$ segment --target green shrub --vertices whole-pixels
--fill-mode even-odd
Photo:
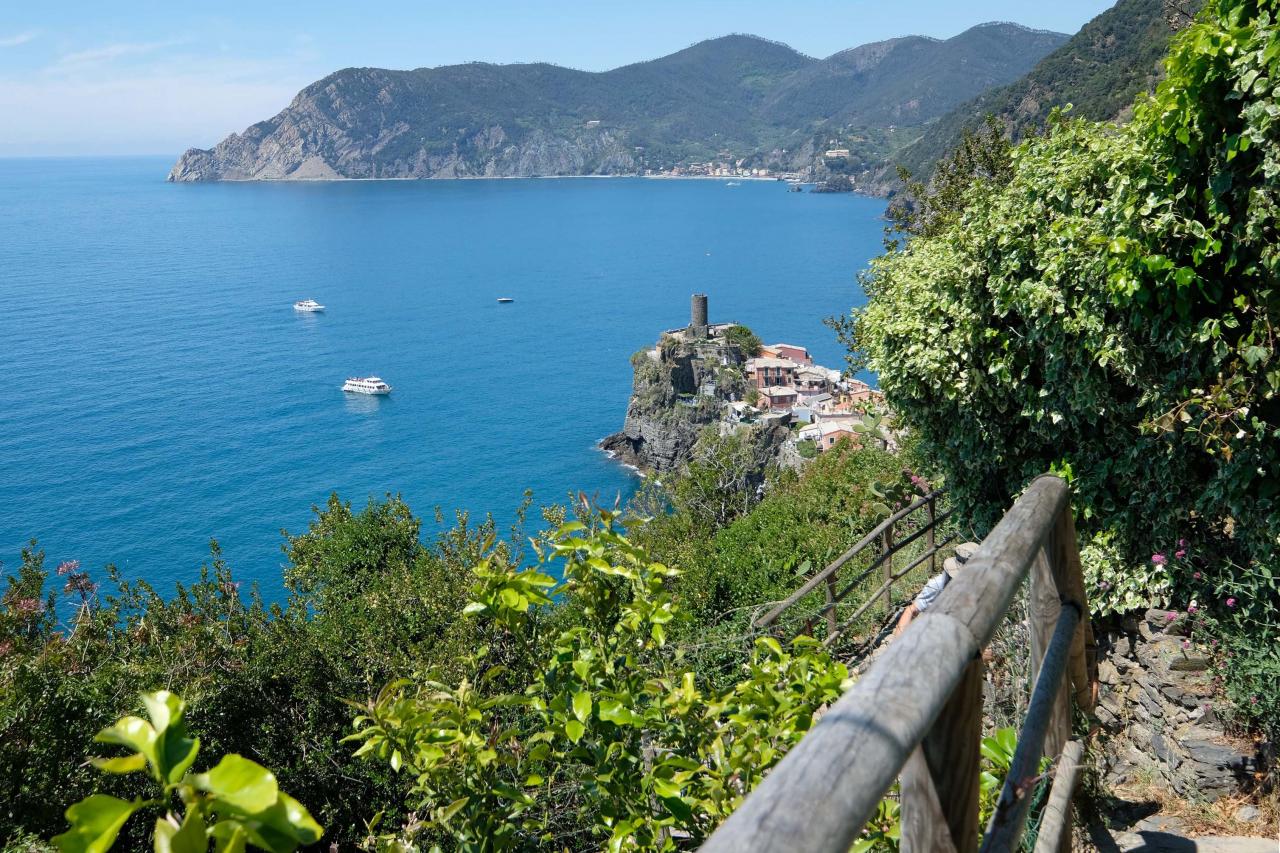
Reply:
[[[740,324],[735,324],[727,329],[724,336],[727,342],[738,349],[744,357],[751,358],[759,355],[762,348],[762,343],[759,337],[749,328]]]
[[[388,768],[355,760],[340,740],[349,731],[350,715],[343,698],[366,699],[396,674],[429,665],[456,674],[476,640],[455,616],[466,600],[470,567],[493,546],[493,524],[471,526],[465,517],[428,547],[418,541],[419,523],[396,497],[357,512],[335,498],[317,512],[310,529],[288,540],[287,601],[283,606],[265,606],[256,595],[243,592],[216,550],[198,582],[165,599],[145,583],[128,583],[112,572],[101,593],[75,563],[47,570],[41,553],[29,548],[0,598],[0,839],[28,832],[48,838],[65,826],[61,813],[68,803],[99,789],[100,780],[83,762],[83,748],[96,732],[130,710],[139,686],[168,687],[192,702],[189,720],[213,754],[237,753],[274,769],[281,786],[306,803],[337,843],[350,845],[362,838],[369,803],[395,803],[398,785]],[[129,799],[142,793],[132,776],[109,781],[108,793]],[[121,840],[121,846],[139,850],[148,843],[132,821]]]
[[[569,522],[538,545],[538,568],[495,567],[485,559],[476,567],[476,594],[464,612],[487,624],[504,642],[537,649],[542,662],[516,673],[493,660],[490,647],[476,651],[462,680],[449,682],[432,678],[395,681],[356,718],[358,751],[406,772],[417,819],[378,840],[385,850],[449,841],[460,849],[601,847],[634,850],[671,849],[674,837],[684,846],[702,841],[811,726],[815,710],[841,696],[849,672],[811,640],[802,640],[788,653],[773,639],[762,639],[736,684],[722,691],[706,690],[699,675],[666,651],[666,627],[677,619],[678,607],[665,585],[677,571],[654,561],[625,534],[625,522],[614,512],[596,511],[583,522]],[[580,617],[565,628],[538,616],[553,597],[566,599]],[[492,689],[510,674],[509,690]]]
[[[207,853],[212,842],[216,851],[243,851],[247,845],[274,853],[287,853],[319,841],[323,831],[303,805],[280,790],[273,773],[260,765],[237,754],[227,754],[206,773],[191,772],[200,749],[200,739],[187,736],[184,700],[165,690],[141,696],[151,721],[128,715],[99,732],[95,740],[128,748],[128,756],[89,759],[93,767],[110,774],[146,773],[159,795],[128,800],[96,792],[68,808],[65,814],[72,827],[52,840],[62,853],[101,853],[112,848],[123,826],[137,813],[160,812],[154,823],[153,848],[162,853]],[[184,811],[180,816],[174,810],[179,804]]]
[[[1220,0],[1174,42],[1166,79],[1126,127],[1060,120],[1050,134],[1015,148],[1007,181],[973,180],[964,209],[942,218],[940,226],[875,261],[866,280],[871,302],[854,316],[853,338],[896,411],[945,470],[960,505],[982,526],[992,523],[1029,479],[1051,468],[1070,474],[1084,532],[1108,528],[1128,563],[1136,563],[1156,542],[1184,535],[1219,535],[1225,547],[1257,554],[1274,549],[1280,529],[1276,498],[1280,488],[1280,373],[1274,360],[1274,328],[1280,315],[1275,227],[1280,201],[1280,110],[1270,80],[1280,79],[1274,1]],[[1236,539],[1220,535],[1234,525]]]

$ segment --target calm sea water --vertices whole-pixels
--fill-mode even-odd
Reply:
[[[26,540],[37,536],[51,564],[70,558],[96,569],[110,562],[167,590],[195,577],[215,537],[239,578],[259,581],[268,598],[280,595],[281,528],[299,532],[331,491],[362,506],[369,497],[399,491],[433,531],[432,508],[465,509],[510,523],[527,487],[545,504],[580,489],[609,500],[632,489],[632,477],[594,448],[596,440],[621,426],[630,388],[629,354],[653,341],[659,330],[687,323],[690,292],[707,291],[713,320],[749,323],[764,339],[806,343],[819,360],[840,367],[840,348],[820,320],[861,300],[854,274],[879,249],[883,202],[853,196],[790,194],[778,183],[610,179],[304,184],[166,185],[164,157],[91,160],[0,160],[0,360],[6,382],[0,406],[0,558],[11,571]],[[338,390],[345,377],[377,373],[396,387],[390,399],[354,397]],[[291,303],[309,296],[329,307],[323,315],[299,315]]]

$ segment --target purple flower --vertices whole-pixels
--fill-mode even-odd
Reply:
[[[1179,538],[1178,543],[1179,547],[1184,549],[1189,545],[1188,541],[1184,538]]]
[[[1177,613],[1173,611],[1169,611],[1166,616],[1166,621],[1170,622],[1174,621],[1177,617]]]
[[[1187,613],[1192,614],[1197,613],[1198,607],[1194,602],[1188,606]]]
[[[1225,603],[1228,608],[1234,608],[1236,604],[1236,599],[1233,597],[1228,597]]]
[[[1109,590],[1111,586],[1110,582],[1106,581],[1101,581],[1098,585],[1100,589],[1104,591]]]
[[[1162,553],[1156,553],[1152,555],[1151,561],[1158,565],[1163,565],[1167,563],[1167,557]]]

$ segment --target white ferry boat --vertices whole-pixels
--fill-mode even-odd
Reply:
[[[377,376],[369,377],[356,377],[348,378],[342,387],[343,392],[356,393],[370,395],[388,395],[393,388]]]
[[[294,303],[294,309],[298,311],[315,313],[316,312],[321,312],[325,310],[325,306],[311,299],[307,299],[298,301]]]

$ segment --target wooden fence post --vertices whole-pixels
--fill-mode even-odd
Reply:
[[[928,519],[927,546],[930,552],[930,578],[937,574],[936,555],[936,544],[935,527],[936,519],[935,498],[931,492],[928,501]]]
[[[1092,711],[1095,697],[1094,689],[1097,679],[1097,665],[1094,640],[1089,618],[1089,611],[1072,512],[1068,506],[1060,515],[1046,542],[1046,550],[1050,553],[1054,584],[1062,599],[1076,602],[1082,609],[1082,619],[1073,640],[1067,671],[1076,704],[1088,713]]]
[[[901,850],[905,853],[936,850],[942,847],[937,834],[939,820],[945,824],[947,840],[956,853],[976,853],[980,837],[979,812],[981,740],[983,707],[983,661],[979,658],[972,661],[921,744],[923,761],[909,760],[901,775]],[[927,799],[931,795],[937,801],[936,808]]]
[[[830,637],[836,633],[838,629],[838,622],[835,604],[837,588],[836,572],[832,572],[826,579],[825,594],[825,600],[828,607],[826,614],[827,630],[827,636]]]
[[[894,545],[894,524],[889,524],[884,533],[884,544],[886,555],[883,568],[886,587],[885,594],[885,601],[891,611],[893,605],[892,586],[894,571],[893,549]]]
[[[1055,579],[1056,550],[1047,537],[1030,570],[1028,610],[1028,623],[1030,654],[1030,685],[1033,690],[1039,676],[1043,659],[1057,624],[1062,605]],[[1063,679],[1055,698],[1052,716],[1045,735],[1043,754],[1056,759],[1070,736],[1070,694]]]

